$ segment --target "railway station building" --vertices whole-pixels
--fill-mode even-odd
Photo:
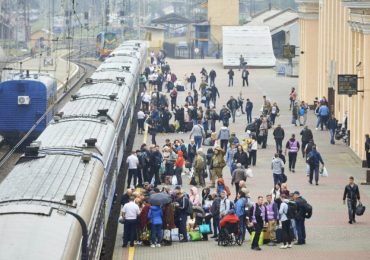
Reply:
[[[347,0],[295,0],[299,5],[300,33],[300,56],[299,87],[300,99],[312,104],[315,98],[327,97],[331,108],[339,122],[343,122],[344,115],[348,114],[348,129],[350,133],[350,148],[362,159],[366,159],[366,153],[364,148],[365,134],[370,133],[370,0],[351,1]],[[348,95],[340,94],[338,87],[338,75],[357,75],[357,94]]]

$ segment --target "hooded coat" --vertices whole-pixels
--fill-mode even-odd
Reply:
[[[183,152],[182,151],[178,151],[178,157],[175,163],[175,166],[179,168],[183,167],[185,162],[183,155]]]
[[[227,196],[230,196],[231,194],[229,187],[227,186],[226,185],[223,178],[219,178],[217,182],[217,186],[216,191],[218,194],[222,192],[224,189],[225,191]]]
[[[201,206],[200,197],[199,199],[198,189],[196,187],[192,187],[191,189],[191,193],[189,197],[189,199],[195,207],[196,206]]]

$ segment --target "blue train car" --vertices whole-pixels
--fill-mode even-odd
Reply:
[[[4,138],[6,143],[13,145],[17,143],[33,126],[46,112],[51,105],[57,100],[57,83],[55,79],[47,75],[37,74],[31,74],[27,72],[26,74],[20,74],[14,75],[9,79],[0,83],[0,133]],[[37,138],[46,127],[48,123],[53,117],[56,109],[51,109],[27,139],[26,144]]]

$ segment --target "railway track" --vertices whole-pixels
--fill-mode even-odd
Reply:
[[[96,70],[96,66],[79,60],[74,60],[70,60],[80,67],[79,76],[71,80],[69,84],[70,87],[64,92],[60,94],[57,101],[55,105],[58,111],[70,100],[71,96],[77,92],[87,77],[88,77]],[[22,154],[22,150],[15,149],[5,144],[0,144],[0,184],[13,168],[16,163]]]

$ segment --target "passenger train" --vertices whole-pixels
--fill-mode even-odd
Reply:
[[[49,109],[57,100],[57,80],[47,74],[25,72],[9,74],[7,78],[0,84],[0,134],[5,138],[5,142],[11,145],[15,145],[35,124],[46,112],[46,115],[32,132],[24,143],[26,144],[37,138],[46,127],[48,123],[52,120],[55,112],[55,108]]]
[[[104,235],[116,188],[116,180],[123,158],[133,116],[136,99],[139,89],[139,78],[146,61],[147,51],[146,41],[126,41],[116,49],[126,54],[113,57],[114,62],[105,61],[72,98],[56,115],[37,140],[29,145],[13,170],[0,185],[0,259],[99,259]]]

